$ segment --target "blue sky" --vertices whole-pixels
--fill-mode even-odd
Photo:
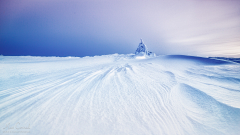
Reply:
[[[0,2],[0,54],[7,55],[24,55],[47,56],[89,56],[118,53],[122,54],[127,53],[134,53],[142,37],[149,50],[159,55],[182,54],[187,55],[210,56],[240,57],[240,1],[236,0],[181,0],[177,1],[145,0],[7,0]]]

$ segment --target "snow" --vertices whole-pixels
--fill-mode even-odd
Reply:
[[[146,56],[140,56],[136,55],[135,58],[138,59],[146,59]]]
[[[20,56],[0,56],[0,125],[1,133],[6,134],[13,134],[9,132],[19,132],[29,134],[39,135],[48,134],[52,135],[71,134],[101,134],[105,135],[130,134],[136,135],[143,134],[166,134],[170,135],[181,134],[214,134],[219,135],[224,134],[228,134],[232,135],[239,134],[240,116],[240,65],[236,63],[206,58],[190,56],[179,56],[181,55],[169,56],[145,57],[145,59],[139,59],[133,54],[123,55],[117,54],[92,57],[42,57]],[[15,129],[21,127],[23,129]]]

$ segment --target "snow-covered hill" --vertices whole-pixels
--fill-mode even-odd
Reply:
[[[187,56],[160,56],[144,59],[136,59],[133,54],[125,55],[112,55],[78,58],[80,57],[60,57],[0,56],[0,124],[1,134],[24,133],[38,135],[56,135],[67,134],[65,135],[81,134],[126,135],[153,134],[157,135],[166,134],[170,135],[183,134],[195,135],[200,134],[204,135],[239,134],[240,120],[240,65],[236,63],[206,58]]]

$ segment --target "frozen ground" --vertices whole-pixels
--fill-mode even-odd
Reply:
[[[76,134],[129,135],[152,134],[158,135],[165,134],[169,135],[184,134],[194,135],[201,134],[203,135],[240,134],[240,64],[224,61],[206,58],[187,56],[159,56],[154,58],[142,59],[136,59],[130,55],[119,55],[118,54],[101,56],[80,58],[76,57],[35,57],[25,56],[20,57],[0,56],[0,124],[1,134],[13,134],[14,132],[38,135],[59,135],[64,134],[69,135]]]

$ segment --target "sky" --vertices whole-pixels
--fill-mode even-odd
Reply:
[[[0,3],[0,55],[16,56],[20,55],[45,56],[88,56],[112,54],[116,53],[123,54],[134,53],[137,48],[141,37],[150,51],[154,52],[158,55],[190,55],[207,57],[208,56],[233,57],[240,57],[240,0],[143,0],[2,0]]]

